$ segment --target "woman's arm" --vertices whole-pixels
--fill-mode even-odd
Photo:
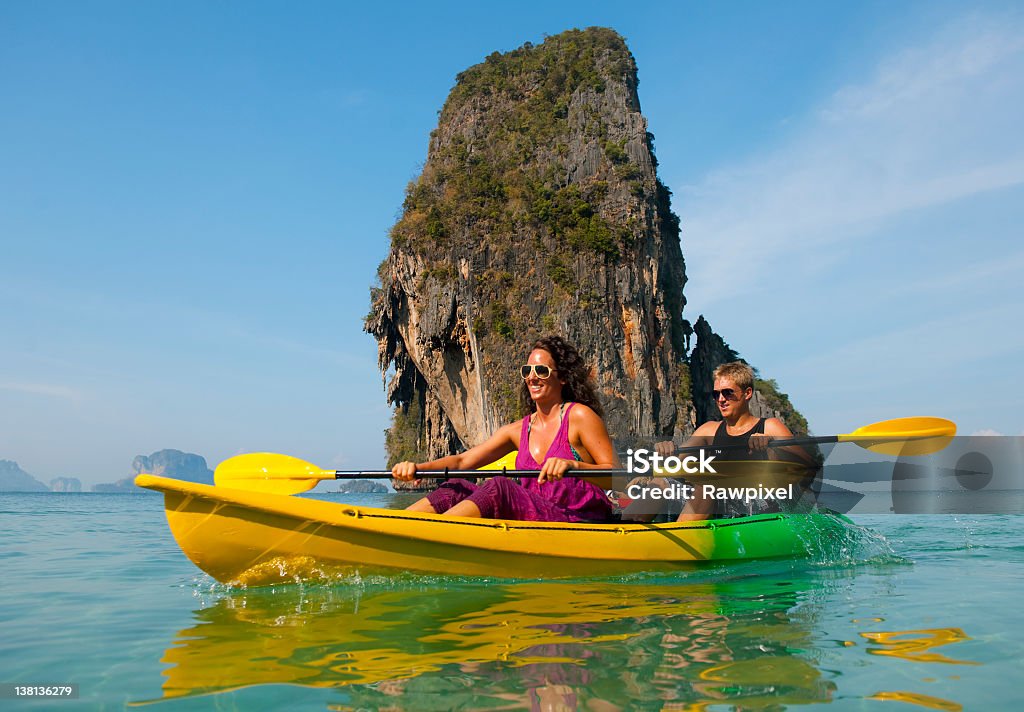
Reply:
[[[520,422],[506,425],[499,429],[484,443],[457,454],[422,463],[404,462],[397,463],[392,469],[392,475],[395,479],[407,481],[415,479],[418,471],[465,470],[475,469],[490,463],[515,450],[518,444]]]

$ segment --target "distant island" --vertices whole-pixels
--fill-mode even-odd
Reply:
[[[203,484],[214,484],[214,473],[208,466],[204,456],[173,449],[164,449],[148,455],[137,455],[131,463],[131,475],[113,482],[93,485],[91,491],[97,493],[148,494],[153,492],[133,485],[135,476],[145,473]],[[39,492],[78,493],[84,491],[81,481],[74,477],[54,477],[48,486],[20,468],[16,462],[9,460],[0,460],[0,492]],[[363,479],[340,482],[338,492],[348,494],[374,494],[387,493],[390,489],[382,482]]]
[[[150,491],[136,487],[133,481],[135,476],[141,473],[149,473],[197,483],[213,484],[213,473],[202,456],[173,449],[164,449],[147,456],[141,455],[135,457],[131,465],[132,475],[112,483],[94,485],[91,491],[99,493],[147,493]],[[82,492],[82,482],[76,477],[59,477],[52,479],[48,486],[20,468],[16,462],[9,460],[0,460],[0,492]]]
[[[5,492],[47,492],[51,489],[20,468],[16,462],[9,460],[0,460],[0,491]]]
[[[50,480],[50,490],[54,492],[82,492],[82,483],[78,478],[70,477],[60,477]]]
[[[93,487],[93,492],[116,493],[145,493],[150,491],[138,488],[134,484],[135,476],[144,473],[173,478],[180,480],[205,484],[214,484],[213,471],[209,469],[205,458],[199,455],[172,449],[163,449],[148,456],[140,455],[135,457],[132,463],[132,475],[111,484],[100,484]]]
[[[363,479],[344,481],[341,482],[338,492],[349,494],[368,494],[387,493],[389,490],[387,486],[379,482]]]

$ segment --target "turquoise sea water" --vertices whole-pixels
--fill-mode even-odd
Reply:
[[[858,517],[844,544],[809,561],[770,561],[710,567],[682,574],[564,582],[492,581],[408,575],[243,590],[224,587],[200,572],[181,554],[165,523],[161,496],[84,494],[0,494],[0,561],[5,575],[0,594],[0,683],[79,685],[78,700],[0,699],[0,709],[101,709],[334,710],[531,709],[552,710],[777,709],[827,704],[831,709],[1002,709],[1022,700],[1019,676],[1024,668],[1024,515],[875,515]],[[399,495],[323,495],[328,499],[375,506],[399,506]]]

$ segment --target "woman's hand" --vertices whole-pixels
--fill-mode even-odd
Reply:
[[[556,481],[562,478],[569,470],[576,469],[577,465],[575,461],[561,458],[547,458],[542,466],[538,478],[538,483],[542,484],[548,481]]]
[[[391,472],[394,479],[402,481],[411,481],[416,479],[417,467],[416,463],[409,461],[403,461],[394,465]]]

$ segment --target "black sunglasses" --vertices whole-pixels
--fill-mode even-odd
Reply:
[[[530,364],[521,366],[520,371],[521,375],[524,380],[530,377],[531,372],[538,378],[542,380],[548,379],[555,370],[558,370],[543,364],[528,365]]]
[[[718,401],[720,397],[725,397],[725,399],[731,401],[740,399],[739,397],[734,389],[730,388],[725,388],[721,390],[712,390],[711,394],[714,401]]]

